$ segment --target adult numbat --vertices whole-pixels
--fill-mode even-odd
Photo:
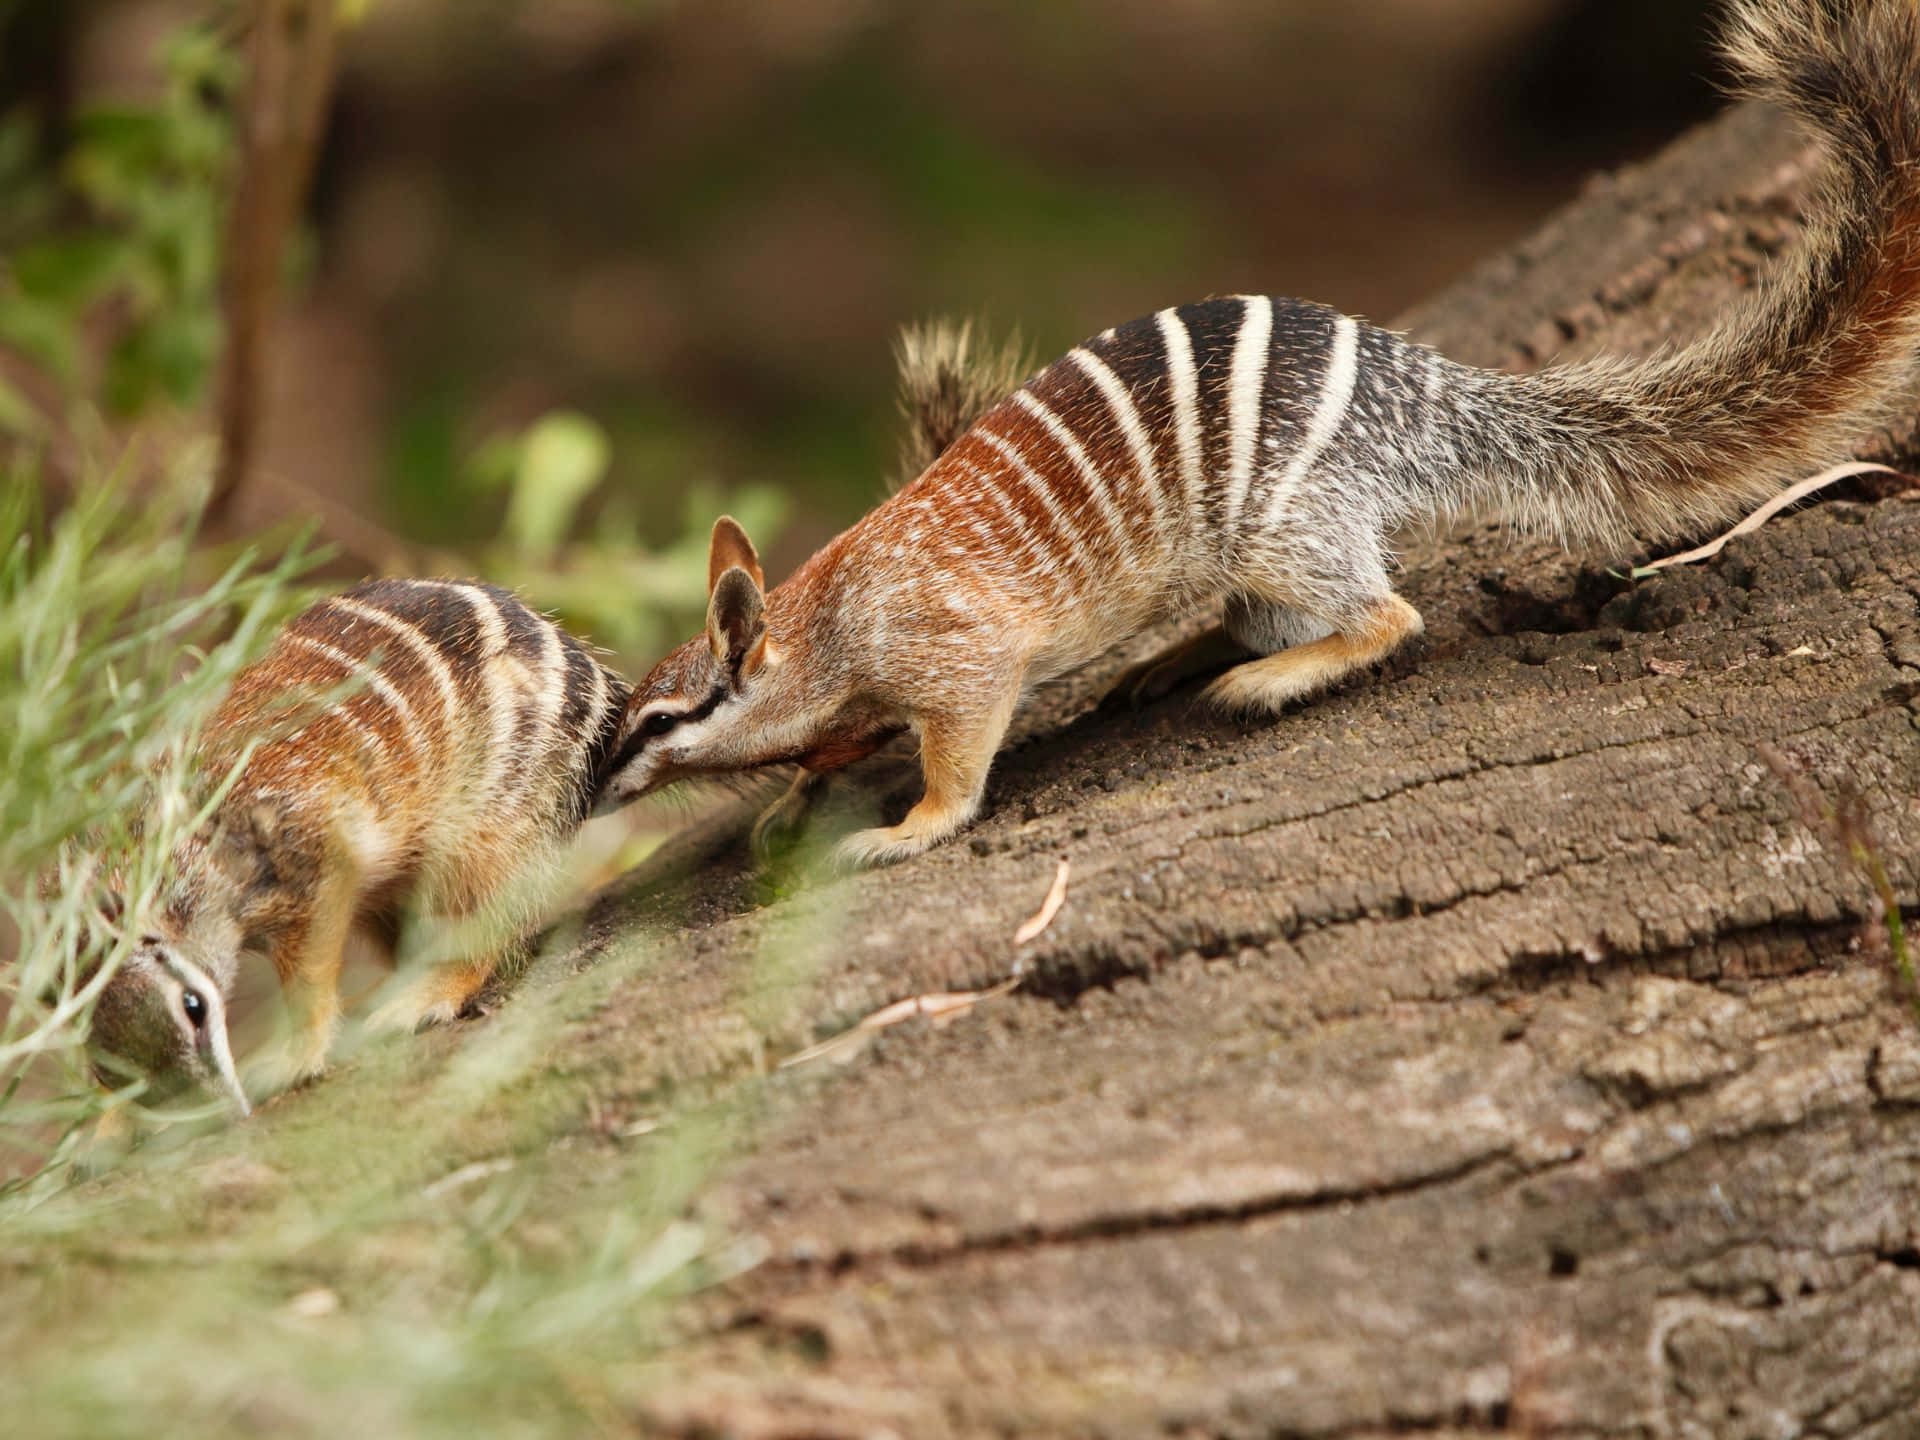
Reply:
[[[355,921],[391,922],[408,906],[429,921],[427,956],[371,1018],[375,1027],[405,1029],[453,1018],[475,998],[544,899],[555,859],[582,819],[613,741],[628,687],[574,638],[499,587],[441,581],[381,579],[320,602],[288,622],[265,656],[242,672],[210,723],[201,760],[210,778],[242,767],[207,825],[175,851],[165,892],[152,913],[130,917],[139,941],[103,990],[93,1018],[93,1046],[143,1071],[162,1092],[192,1082],[221,1086],[246,1110],[227,1032],[226,1011],[244,951],[263,951],[273,960],[295,1021],[290,1046],[267,1064],[270,1085],[300,1080],[324,1070],[339,1018],[342,951]]]
[[[1229,641],[1254,656],[1215,679],[1208,694],[1232,710],[1271,714],[1385,656],[1422,628],[1419,615],[1391,588],[1389,536],[1406,525],[1474,511],[1577,545],[1674,534],[1719,521],[1826,457],[1881,418],[1920,346],[1920,17],[1912,0],[1739,0],[1726,11],[1723,45],[1748,91],[1791,109],[1825,140],[1830,160],[1798,247],[1706,335],[1651,360],[1602,359],[1521,376],[1475,369],[1314,303],[1263,297],[1219,298],[1162,311],[1093,337],[992,408],[908,485],[828,544],[770,593],[748,538],[726,518],[713,531],[707,631],[668,655],[632,692],[599,804],[607,809],[683,777],[789,762],[803,771],[776,817],[791,817],[813,776],[850,763],[902,729],[919,735],[926,793],[900,824],[848,835],[839,853],[856,864],[911,856],[957,831],[978,809],[990,763],[1024,689],[1087,660],[1153,621],[1224,596],[1224,635],[1167,662],[1174,671]]]

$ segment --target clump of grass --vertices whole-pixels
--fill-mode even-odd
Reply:
[[[1920,983],[1906,938],[1903,915],[1871,825],[1866,798],[1857,787],[1842,783],[1831,800],[1821,793],[1803,768],[1773,745],[1763,743],[1757,748],[1761,759],[1783,783],[1803,823],[1825,842],[1835,844],[1867,881],[1878,904],[1881,916],[1870,941],[1884,943],[1898,988],[1916,1021],[1920,1025]]]
[[[109,866],[130,915],[152,903],[165,881],[167,858],[219,795],[194,766],[200,728],[238,671],[262,650],[274,626],[301,598],[292,582],[306,562],[299,545],[264,570],[251,549],[220,556],[194,548],[197,496],[204,495],[209,455],[192,447],[159,483],[137,495],[111,475],[86,485],[63,507],[49,514],[29,461],[16,459],[0,492],[0,697],[0,962],[0,1075],[0,1183],[9,1188],[70,1158],[81,1131],[109,1105],[126,1102],[138,1085],[110,1095],[91,1081],[84,1040],[93,1004],[131,943],[98,905]]]
[[[15,1361],[0,1372],[0,1410],[33,1415],[40,1435],[124,1433],[158,1409],[204,1435],[361,1431],[429,1436],[578,1434],[627,1427],[672,1356],[675,1302],[756,1265],[758,1246],[729,1236],[695,1203],[718,1163],[746,1143],[765,1117],[757,1071],[645,1097],[590,1092],[583,1112],[578,1074],[552,1074],[554,1046],[576,1036],[570,1020],[646,974],[651,947],[637,942],[566,983],[522,994],[448,1048],[410,1039],[365,1048],[325,1083],[203,1141],[141,1146],[106,1184],[72,1189],[33,1209],[0,1206],[0,1264],[13,1278],[0,1344]]]
[[[14,484],[0,508],[0,672],[17,681],[0,694],[0,936],[13,963],[0,970],[0,1128],[13,1178],[0,1188],[0,1259],[17,1283],[0,1344],[22,1360],[0,1389],[48,1435],[118,1432],[159,1408],[215,1434],[360,1428],[421,1434],[553,1434],[621,1424],[665,1362],[673,1301],[755,1264],[756,1254],[696,1217],[694,1201],[721,1157],[738,1149],[759,1118],[753,1075],[663,1100],[644,1121],[576,1137],[577,1095],[547,1074],[556,1034],[602,990],[633,982],[634,962],[607,962],[573,984],[516,996],[491,1023],[468,1031],[444,1064],[425,1063],[418,1042],[368,1047],[312,1095],[202,1144],[176,1129],[131,1152],[121,1173],[84,1188],[67,1183],[94,1119],[138,1090],[104,1093],[92,1079],[84,1039],[93,999],[129,941],[99,920],[93,885],[110,855],[130,913],[162,891],[173,846],[207,815],[229,777],[195,770],[196,740],[229,683],[301,601],[298,551],[266,570],[247,551],[214,557],[192,540],[206,464],[195,456],[182,483],[137,499],[103,482],[51,515]],[[364,1123],[376,1105],[407,1118],[394,1128]],[[614,1145],[633,1151],[614,1167],[601,1158]]]

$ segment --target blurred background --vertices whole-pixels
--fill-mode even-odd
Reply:
[[[890,344],[901,323],[941,312],[981,318],[995,334],[1017,327],[1044,356],[1132,315],[1216,291],[1301,293],[1383,321],[1533,226],[1591,173],[1651,149],[1715,105],[1704,0],[471,0],[352,0],[270,365],[258,469],[286,483],[250,488],[242,507],[248,527],[311,508],[323,514],[343,575],[407,563],[476,566],[511,500],[497,482],[502,440],[557,409],[587,418],[602,479],[569,525],[669,547],[755,486],[749,511],[778,526],[768,568],[779,574],[881,495],[895,447]],[[0,291],[46,281],[6,261],[101,207],[73,196],[74,144],[98,109],[159,104],[182,27],[232,10],[184,0],[0,0],[0,263]],[[212,341],[184,334],[155,342],[165,402],[191,411],[210,387],[165,357]],[[67,364],[122,413],[147,405],[151,386],[90,371],[85,357]],[[195,84],[213,112],[229,102],[223,60],[202,55]],[[15,317],[0,338],[33,361],[33,325]],[[653,643],[654,631],[601,637],[621,646]]]

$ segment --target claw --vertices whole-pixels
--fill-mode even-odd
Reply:
[[[1121,672],[1097,701],[1101,709],[1136,708],[1163,699],[1190,679],[1214,672],[1244,657],[1250,652],[1216,627],[1173,646]]]
[[[826,777],[803,769],[786,791],[757,816],[750,833],[750,846],[755,859],[764,864],[794,839],[802,828],[819,789],[824,785]]]

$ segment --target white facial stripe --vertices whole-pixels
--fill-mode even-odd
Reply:
[[[697,708],[695,704],[682,698],[677,697],[669,700],[651,703],[638,712],[630,729],[637,732],[649,718],[662,714],[671,714],[677,716],[685,716]]]
[[[722,690],[694,702],[681,694],[650,702],[623,719],[613,769],[592,811],[593,815],[604,815],[637,798],[654,783],[664,746],[680,745],[733,696]],[[644,728],[649,719],[662,714],[688,718],[657,736],[648,735]]]
[[[1157,319],[1166,350],[1184,492],[1190,514],[1198,501],[1202,470],[1202,445],[1197,403],[1197,377],[1189,332],[1176,311],[1170,308],[1158,313]]]
[[[168,949],[154,952],[157,963],[182,985],[191,988],[204,995],[218,995],[218,987],[205,970],[193,962]]]
[[[157,962],[183,990],[191,990],[205,1003],[206,1013],[200,1025],[195,1028],[195,1049],[204,1049],[217,1078],[244,1118],[251,1114],[250,1105],[238,1076],[232,1053],[222,990],[207,972],[193,962],[171,952],[156,955]],[[183,1012],[181,1019],[191,1027]]]
[[[400,718],[409,749],[417,753],[422,744],[410,705],[404,696],[374,667],[331,644],[312,637],[297,634],[289,637],[293,643],[304,647],[340,665],[355,677],[363,677],[370,692],[396,712]],[[334,710],[365,734],[365,727],[355,721],[343,703]]]
[[[1351,402],[1357,376],[1358,324],[1353,318],[1344,315],[1337,318],[1321,395],[1307,432],[1275,484],[1267,503],[1268,524],[1277,524],[1293,494],[1343,422]]]
[[[207,1023],[210,1055],[216,1072],[243,1119],[250,1116],[251,1108],[243,1085],[239,1077],[232,1053],[229,1033],[223,1006],[217,998],[210,1003],[215,1013],[208,1018]]]
[[[1232,359],[1228,392],[1229,452],[1225,478],[1227,482],[1226,529],[1232,533],[1248,494],[1261,420],[1261,399],[1270,358],[1272,326],[1272,301],[1267,296],[1246,297],[1243,315]]]
[[[450,734],[457,723],[459,693],[451,669],[437,646],[413,624],[395,615],[347,596],[336,596],[331,603],[335,607],[370,623],[378,625],[397,635],[433,679],[439,698],[443,718]]]

